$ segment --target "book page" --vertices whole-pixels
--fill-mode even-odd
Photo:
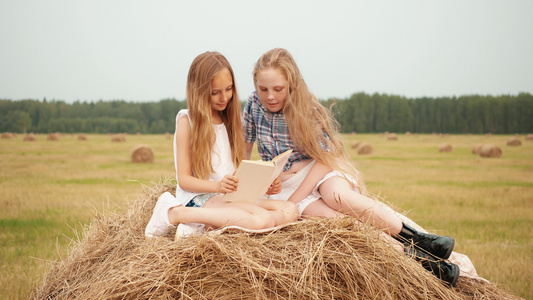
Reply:
[[[283,170],[283,168],[287,162],[293,150],[289,150],[274,158],[271,162],[263,161],[259,161],[243,160],[237,170],[235,175],[239,178],[237,191],[225,194],[222,200],[229,201],[240,201],[254,203],[263,195],[264,195],[272,183],[279,175]]]

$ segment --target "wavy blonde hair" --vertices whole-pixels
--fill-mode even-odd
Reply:
[[[210,99],[212,91],[211,86],[212,81],[215,76],[226,68],[231,74],[233,86],[233,95],[225,110],[221,112],[222,119],[226,127],[230,144],[232,151],[232,159],[235,166],[238,166],[244,156],[245,150],[244,142],[242,133],[241,112],[241,107],[236,88],[233,70],[226,58],[218,52],[206,52],[197,56],[192,63],[189,70],[187,81],[187,104],[192,125],[191,132],[190,149],[195,149],[191,156],[191,166],[193,174],[198,178],[207,180],[210,173],[214,172],[211,162],[211,153],[216,138],[212,123],[212,117]]]
[[[352,175],[356,180],[359,188],[362,193],[366,191],[363,181],[359,173],[350,162],[339,134],[339,124],[331,115],[330,111],[320,104],[316,96],[311,93],[305,82],[293,57],[286,49],[278,48],[269,51],[262,55],[254,66],[253,79],[257,89],[257,74],[263,70],[273,68],[282,72],[288,82],[289,91],[283,109],[289,132],[297,150],[308,155],[317,161],[343,173]],[[324,150],[323,145],[326,145],[328,150]]]

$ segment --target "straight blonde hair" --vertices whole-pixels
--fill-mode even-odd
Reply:
[[[212,123],[212,119],[210,99],[212,93],[211,84],[214,77],[222,71],[226,69],[231,73],[233,88],[233,95],[225,110],[220,113],[227,130],[229,141],[232,151],[232,159],[235,166],[237,167],[244,157],[245,149],[242,132],[241,113],[241,107],[235,83],[234,74],[231,66],[225,57],[217,52],[206,52],[197,56],[192,63],[189,70],[187,81],[187,104],[191,121],[191,132],[190,149],[194,149],[191,156],[191,166],[193,175],[201,179],[207,180],[210,174],[214,172],[211,162],[211,154],[216,138]]]
[[[290,135],[293,140],[297,150],[311,157],[317,161],[343,173],[352,175],[356,180],[361,193],[366,192],[363,181],[359,173],[349,161],[344,145],[339,136],[338,123],[331,115],[330,111],[326,109],[310,91],[305,82],[293,57],[287,50],[280,48],[275,48],[262,55],[254,66],[253,79],[257,89],[257,76],[259,72],[271,68],[281,71],[288,82],[289,89],[282,112],[288,125]],[[324,144],[328,150],[323,149]]]

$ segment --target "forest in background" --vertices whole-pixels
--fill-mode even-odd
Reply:
[[[485,133],[502,134],[533,133],[533,96],[527,92],[516,95],[486,96],[474,95],[455,97],[427,98],[408,98],[396,95],[356,93],[345,99],[333,98],[320,102],[332,110],[334,116],[340,124],[342,132],[375,133],[383,132],[442,133],[460,134],[464,133],[481,134]],[[71,103],[55,100],[15,100],[1,99],[0,104],[0,132],[24,133],[22,132],[47,133],[57,132],[68,133],[149,133],[153,134],[173,132],[175,127],[175,116],[180,109],[186,108],[186,102],[173,99],[164,99],[157,102],[129,102],[122,100],[87,102],[78,101]]]

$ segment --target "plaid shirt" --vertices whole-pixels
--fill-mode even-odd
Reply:
[[[288,170],[294,163],[303,160],[310,159],[310,157],[295,149],[293,141],[289,134],[289,130],[282,112],[278,112],[274,113],[269,111],[262,105],[256,92],[252,92],[244,108],[243,116],[244,138],[246,143],[253,143],[257,140],[258,151],[263,161],[270,161],[276,156],[290,149],[294,150],[284,168],[284,171]]]

